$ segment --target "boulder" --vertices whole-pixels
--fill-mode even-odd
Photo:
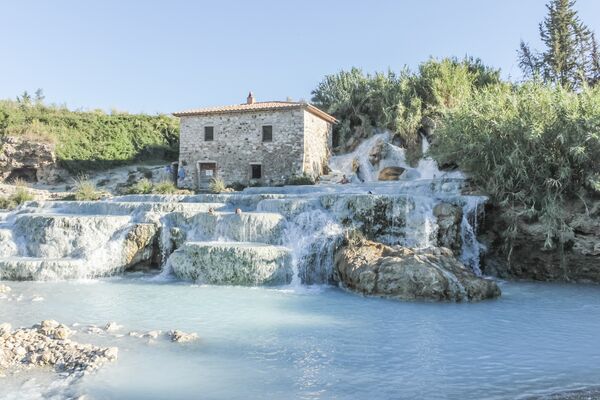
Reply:
[[[167,261],[176,276],[183,279],[209,284],[240,285],[248,286],[259,285],[272,285],[289,284],[292,279],[291,252],[288,248],[257,243],[231,242],[187,242],[174,252]]]
[[[30,182],[55,183],[64,179],[68,174],[58,166],[56,157],[54,144],[47,141],[39,140],[31,140],[31,138],[24,136],[6,136],[2,140],[0,144],[2,148],[0,155],[0,179],[7,181],[12,181],[15,179],[21,179]]]
[[[372,166],[377,166],[381,160],[387,156],[387,144],[383,139],[379,139],[369,151],[368,157],[369,161]]]
[[[438,203],[433,209],[433,215],[437,218],[438,232],[438,246],[445,247],[451,249],[456,256],[460,253],[462,244],[461,231],[461,223],[463,215],[463,211],[461,207],[447,203]]]
[[[153,259],[153,255],[158,252],[158,244],[155,243],[159,229],[153,224],[141,223],[143,224],[135,224],[131,230],[127,233],[124,244],[123,251],[124,258],[123,263],[126,269],[139,264],[146,263],[150,263]]]
[[[477,301],[500,296],[500,290],[496,282],[478,276],[459,262],[449,249],[441,248],[412,249],[399,246],[392,247],[366,240],[360,240],[349,244],[339,250],[335,258],[335,269],[339,282],[349,290],[366,295],[378,296],[404,300],[449,301]]]
[[[396,166],[391,166],[393,167],[386,167],[382,169],[379,171],[378,180],[381,181],[388,181],[399,180],[401,175],[405,172],[405,168]]]

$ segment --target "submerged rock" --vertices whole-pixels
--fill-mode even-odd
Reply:
[[[210,284],[243,285],[247,286],[258,285],[272,285],[289,284],[292,279],[291,255],[289,250],[283,247],[256,243],[230,242],[187,242],[169,257],[168,263],[177,277],[184,279]]]
[[[476,301],[500,296],[500,289],[494,281],[477,276],[458,261],[449,249],[441,248],[411,249],[398,246],[392,247],[364,240],[346,246],[338,251],[335,260],[335,268],[340,283],[349,289],[363,294],[408,300],[457,301]]]
[[[2,284],[0,284],[0,294],[6,294],[11,292],[12,290],[9,286]]]
[[[104,328],[106,332],[114,332],[119,331],[122,327],[122,326],[113,321],[114,322],[108,322],[105,326]]]
[[[173,330],[169,332],[168,331],[168,335],[173,343],[174,342],[182,343],[194,341],[198,339],[198,335],[195,333],[188,333],[178,330]]]
[[[65,372],[69,374],[94,371],[108,361],[117,359],[118,351],[117,347],[103,348],[87,344],[80,344],[67,338],[72,332],[64,325],[52,320],[46,320],[30,328],[22,328],[13,331],[10,324],[0,324],[0,370],[12,370],[35,367],[52,367],[58,372]]]

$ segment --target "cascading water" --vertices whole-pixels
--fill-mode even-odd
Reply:
[[[333,176],[345,175],[355,183],[271,188],[250,188],[235,194],[176,196],[124,196],[97,202],[31,202],[11,213],[3,214],[0,223],[0,279],[60,279],[112,275],[136,264],[153,262],[166,267],[163,275],[168,273],[170,255],[186,243],[214,243],[220,252],[239,251],[242,243],[247,254],[281,254],[281,245],[291,253],[294,271],[293,284],[327,283],[332,281],[334,252],[347,231],[358,230],[371,239],[385,243],[418,248],[441,245],[439,225],[434,209],[441,203],[463,208],[459,229],[461,243],[456,245],[459,258],[478,274],[481,248],[476,236],[478,210],[485,197],[461,195],[464,178],[459,172],[448,173],[440,171],[434,160],[426,157],[413,168],[405,161],[404,149],[392,144],[390,133],[380,133],[365,141],[353,153],[333,157],[330,164]],[[382,169],[395,167],[404,171],[397,181],[377,182]],[[427,152],[429,142],[422,136],[423,151]],[[240,215],[233,211],[238,208],[243,211]]]
[[[398,167],[405,171],[400,175],[399,181],[442,179],[454,179],[465,180],[464,175],[457,171],[448,172],[439,170],[437,163],[427,155],[429,143],[425,136],[421,134],[421,146],[424,156],[415,168],[406,161],[405,149],[391,143],[391,135],[388,131],[376,134],[359,145],[353,152],[333,157],[330,162],[330,169],[334,172],[334,176],[346,175],[353,183],[377,182],[379,175],[386,167]]]
[[[330,214],[320,209],[303,212],[293,217],[288,223],[284,232],[283,244],[292,249],[294,276],[291,285],[321,283],[326,283],[331,280],[335,245],[341,240],[343,229],[341,225],[332,218]]]
[[[480,264],[480,255],[482,251],[482,245],[477,241],[478,214],[480,205],[486,200],[480,197],[475,196],[471,197],[466,197],[466,201],[463,210],[463,214],[461,222],[461,229],[462,245],[460,258],[463,263],[474,271],[477,275],[481,275]]]

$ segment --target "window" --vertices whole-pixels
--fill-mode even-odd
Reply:
[[[262,168],[261,164],[251,164],[251,179],[261,179],[262,177]]]
[[[271,125],[266,125],[262,126],[262,141],[265,142],[272,142],[272,132],[273,130]]]
[[[214,137],[214,127],[210,126],[206,126],[205,128],[204,126],[204,140],[207,141],[213,141]]]

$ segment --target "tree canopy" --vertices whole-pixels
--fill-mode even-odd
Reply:
[[[575,8],[575,0],[551,0],[547,5],[547,16],[539,25],[540,38],[545,48],[541,51],[534,50],[522,40],[518,51],[519,59],[519,64],[526,78],[538,78],[548,83],[558,84],[569,90],[576,90],[585,85],[595,85],[600,79],[600,58],[598,50],[598,44],[594,34],[581,20]]]

